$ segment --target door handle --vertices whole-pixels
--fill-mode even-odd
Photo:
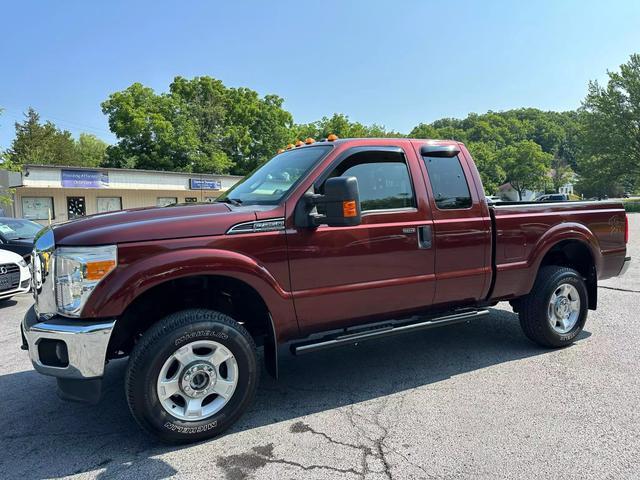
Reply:
[[[432,246],[432,230],[431,225],[423,225],[418,227],[418,247],[421,249],[430,249]]]

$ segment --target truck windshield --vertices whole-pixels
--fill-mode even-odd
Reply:
[[[251,204],[276,205],[283,199],[306,174],[311,168],[331,150],[332,146],[327,144],[289,150],[277,155],[242,180],[217,199],[217,201],[235,204]]]

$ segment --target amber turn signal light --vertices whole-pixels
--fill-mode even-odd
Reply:
[[[343,216],[346,217],[356,217],[357,215],[357,206],[356,201],[352,200],[348,200],[350,201],[343,201]]]
[[[115,268],[115,260],[109,260],[105,261],[86,262],[86,268],[85,279],[90,280],[99,280],[106,276],[109,272]]]

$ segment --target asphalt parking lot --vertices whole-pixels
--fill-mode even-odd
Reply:
[[[31,302],[27,295],[0,305],[0,477],[5,478],[160,478],[283,479],[350,478],[383,479],[440,478],[640,478],[640,320],[640,215],[631,216],[631,255],[637,259],[625,277],[602,282],[598,312],[590,312],[586,328],[573,347],[549,351],[533,345],[522,335],[517,319],[506,304],[500,304],[488,319],[286,360],[281,364],[281,380],[276,382],[263,373],[257,399],[250,411],[223,437],[187,447],[167,447],[142,434],[130,416],[123,393],[124,360],[108,366],[105,397],[97,407],[63,402],[55,396],[55,380],[34,373],[26,353],[20,350],[19,321]]]

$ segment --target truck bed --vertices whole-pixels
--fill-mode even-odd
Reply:
[[[578,241],[587,246],[595,262],[597,278],[602,279],[617,275],[623,265],[626,253],[625,238],[625,211],[621,202],[609,201],[574,201],[570,202],[507,202],[490,205],[494,242],[494,287],[491,295],[493,299],[507,299],[524,295],[530,291],[538,268],[546,253],[555,244],[562,241]]]

